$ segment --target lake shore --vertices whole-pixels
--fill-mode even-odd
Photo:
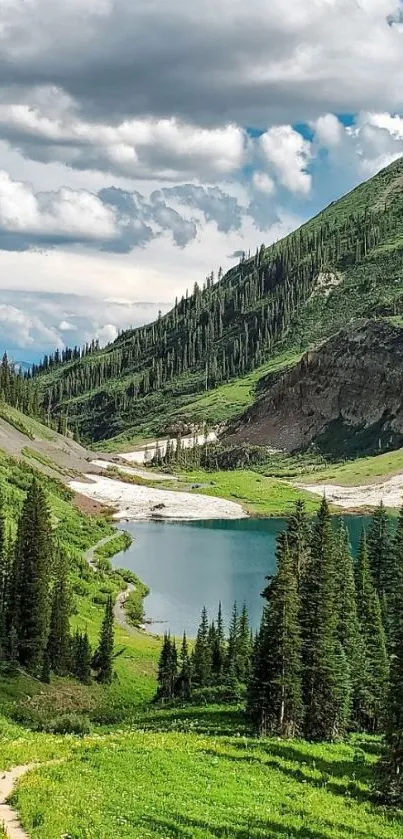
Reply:
[[[96,475],[89,474],[86,481],[73,480],[69,484],[70,488],[75,492],[107,505],[114,507],[116,511],[112,517],[117,520],[181,520],[185,521],[209,519],[225,519],[234,520],[248,517],[241,504],[218,497],[167,490],[139,485],[125,483],[121,481]]]
[[[403,474],[398,474],[386,480],[365,485],[351,486],[334,485],[330,483],[310,484],[299,483],[293,485],[298,488],[322,497],[324,494],[329,502],[346,511],[354,511],[360,508],[371,509],[377,507],[382,501],[387,508],[396,509],[400,508],[403,502]]]

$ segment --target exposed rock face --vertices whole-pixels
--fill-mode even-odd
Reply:
[[[403,330],[386,321],[370,321],[340,332],[315,352],[306,353],[298,364],[290,370],[267,378],[263,384],[261,396],[256,402],[226,434],[227,439],[266,445],[289,451],[307,448],[313,441],[322,449],[332,452],[375,451],[391,449],[403,445]]]

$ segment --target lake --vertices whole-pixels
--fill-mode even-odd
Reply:
[[[263,602],[260,594],[265,584],[265,577],[275,572],[275,546],[277,533],[285,526],[284,519],[255,519],[184,522],[126,522],[121,528],[130,532],[134,539],[132,546],[114,558],[114,565],[131,569],[149,586],[151,591],[145,602],[147,619],[154,621],[151,628],[157,635],[169,630],[172,634],[180,635],[185,631],[191,637],[196,634],[202,607],[206,605],[211,619],[215,617],[220,599],[227,625],[234,600],[241,605],[245,600],[254,630],[259,626]],[[345,516],[352,545],[356,551],[364,518],[360,516]]]

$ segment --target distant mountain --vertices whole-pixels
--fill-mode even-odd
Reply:
[[[65,361],[50,359],[36,372],[45,406],[55,416],[68,413],[69,421],[77,425],[81,439],[99,441],[119,436],[116,444],[132,437],[164,434],[174,415],[179,422],[183,417],[181,412],[196,396],[256,369],[286,350],[298,352],[317,345],[357,318],[373,318],[403,314],[403,162],[401,158],[368,181],[328,207],[294,233],[268,248],[262,246],[252,259],[243,260],[223,277],[209,277],[202,290],[195,285],[193,293],[179,300],[168,314],[145,327],[123,332],[115,342],[101,350],[94,344],[81,359],[73,351],[64,355]],[[192,420],[192,411],[186,410],[186,421]]]
[[[30,371],[32,367],[32,363],[27,362],[23,361],[15,361],[13,362],[12,362],[14,367],[16,371],[23,370],[21,371],[25,373]]]

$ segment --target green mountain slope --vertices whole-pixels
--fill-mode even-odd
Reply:
[[[68,414],[69,424],[78,428],[81,438],[88,442],[109,439],[111,448],[136,437],[168,433],[177,420],[200,422],[200,395],[209,391],[216,393],[227,384],[252,373],[250,400],[255,382],[281,357],[287,365],[287,354],[294,355],[324,339],[355,318],[369,318],[403,313],[403,160],[399,160],[324,210],[294,233],[265,249],[263,245],[253,258],[244,260],[216,282],[210,277],[203,290],[195,286],[194,293],[177,302],[168,314],[147,326],[122,333],[116,341],[101,351],[94,344],[82,359],[73,350],[65,353],[65,361],[50,359],[36,371],[45,409],[54,417]],[[208,418],[212,422],[229,419],[239,411],[238,400],[227,400],[224,410],[219,398],[216,411],[209,398]]]

